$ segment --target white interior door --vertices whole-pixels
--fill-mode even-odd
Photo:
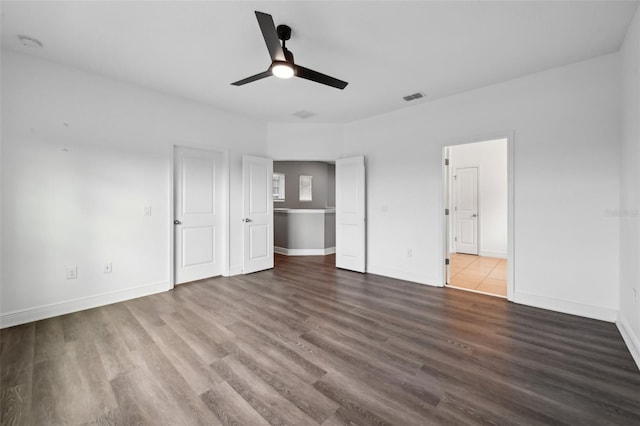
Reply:
[[[243,243],[243,273],[246,274],[262,270],[273,268],[274,264],[273,247],[273,203],[272,199],[273,163],[272,159],[250,156],[243,156]]]
[[[223,273],[222,251],[223,233],[222,190],[224,159],[222,153],[178,147],[175,147],[174,158],[174,200],[175,282],[178,284],[219,275]]]
[[[363,156],[336,160],[336,267],[365,273],[366,249],[365,198],[365,164]]]
[[[468,167],[466,168],[457,168],[454,175],[455,199],[455,241],[456,252],[478,255],[478,167]]]

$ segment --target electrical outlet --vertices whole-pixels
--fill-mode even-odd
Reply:
[[[67,266],[66,269],[66,279],[68,280],[73,279],[77,279],[77,266],[75,265],[73,266]]]
[[[104,268],[104,273],[112,273],[112,262],[107,262],[109,263],[105,263]]]
[[[413,253],[412,249],[408,249],[407,252],[407,256],[408,258],[412,258],[413,257]]]
[[[632,288],[632,303],[635,305],[637,302],[637,290],[634,288]]]
[[[144,216],[151,216],[151,205],[148,205],[144,207]]]

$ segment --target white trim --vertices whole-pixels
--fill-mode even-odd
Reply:
[[[414,273],[384,266],[372,265],[368,265],[366,272],[370,274],[378,275],[401,280],[413,282],[419,284],[440,287],[439,280],[437,277]]]
[[[223,197],[225,204],[223,210],[225,217],[223,218],[224,230],[224,239],[223,244],[225,248],[222,254],[224,260],[223,263],[223,267],[222,276],[231,276],[231,270],[230,262],[231,254],[230,229],[231,225],[230,218],[231,218],[230,211],[231,207],[230,202],[231,185],[230,180],[230,153],[228,149],[224,151],[224,161],[223,170],[224,182],[223,186],[225,191]]]
[[[515,135],[514,131],[504,133],[507,135],[507,152],[508,200],[508,224],[507,265],[507,300],[514,301],[516,292],[515,281]]]
[[[574,315],[610,322],[615,322],[618,314],[618,309],[586,304],[577,302],[551,298],[518,291],[516,291],[513,302],[549,310]]]
[[[57,316],[133,299],[171,290],[172,286],[170,281],[161,281],[153,283],[135,287],[100,294],[62,302],[6,313],[0,314],[0,328],[4,328]]]
[[[322,249],[292,249],[274,246],[274,253],[276,253],[288,256],[314,256],[334,254],[337,248],[333,247]]]
[[[174,181],[175,167],[175,150],[178,145],[171,143],[169,150],[169,198],[168,200],[169,204],[169,216],[168,220],[169,232],[169,248],[168,277],[171,289],[175,288],[175,226],[174,222],[175,218]]]
[[[491,257],[498,258],[507,259],[508,257],[508,253],[504,252],[488,250],[480,250],[479,252],[479,256]]]
[[[451,191],[450,184],[451,180],[450,159],[450,151],[448,146],[442,147],[442,156],[441,160],[442,168],[442,183],[440,186],[441,190],[442,214],[438,216],[442,219],[441,226],[444,230],[444,235],[442,242],[444,248],[444,252],[441,264],[443,272],[443,277],[440,281],[443,287],[447,285],[447,279],[450,272],[450,265],[445,263],[445,259],[450,259],[453,251],[453,233],[451,223],[453,213],[450,208],[451,204]],[[448,216],[446,212],[447,207],[449,209]]]
[[[335,208],[317,209],[302,209],[280,208],[274,208],[274,213],[300,214],[312,214],[333,213],[337,212]]]
[[[469,292],[485,295],[495,297],[506,299],[506,296],[503,296],[498,294],[481,291],[478,290],[461,287],[456,286],[451,284],[447,284],[446,287]]]
[[[622,316],[619,311],[616,325],[638,368],[640,369],[640,341],[637,336],[633,333],[632,329],[627,322]]]

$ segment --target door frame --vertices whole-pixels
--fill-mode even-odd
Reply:
[[[175,193],[174,189],[175,183],[175,154],[176,148],[185,148],[218,153],[222,154],[223,164],[222,173],[223,181],[216,185],[222,190],[222,204],[221,211],[222,216],[223,238],[222,245],[223,249],[221,254],[222,262],[222,276],[230,276],[230,240],[229,236],[230,220],[230,200],[229,149],[218,149],[214,146],[202,145],[187,143],[169,143],[169,178],[168,182],[169,188],[169,195],[168,199],[169,209],[169,264],[168,268],[169,280],[169,289],[174,289],[176,285],[175,272],[175,227],[174,223],[175,217]]]
[[[507,177],[508,181],[507,194],[508,201],[507,240],[507,300],[514,301],[515,297],[515,193],[515,146],[515,131],[509,130],[494,133],[484,134],[477,136],[460,138],[447,141],[442,148],[441,165],[442,169],[440,187],[442,192],[440,199],[440,234],[441,238],[443,274],[441,288],[446,285],[449,267],[445,262],[449,255],[450,241],[449,217],[445,213],[445,209],[449,206],[450,182],[450,166],[445,165],[449,157],[449,147],[459,145],[489,141],[499,139],[507,139]]]

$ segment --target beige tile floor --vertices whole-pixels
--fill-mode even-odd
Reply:
[[[484,292],[504,297],[507,297],[507,260],[498,258],[452,253],[450,256],[450,276],[448,285],[461,288]]]

